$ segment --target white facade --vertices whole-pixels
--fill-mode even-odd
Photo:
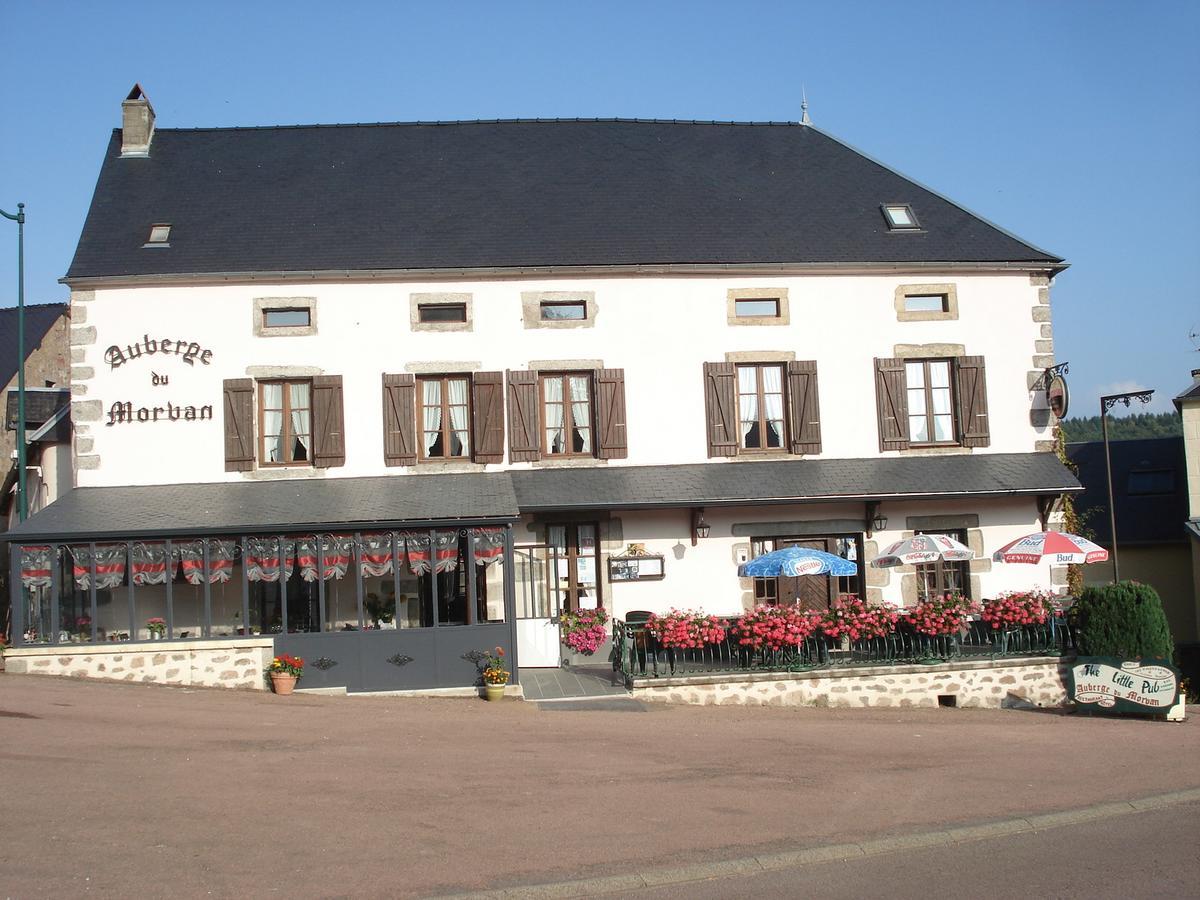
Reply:
[[[670,276],[308,283],[118,287],[75,292],[73,296],[78,485],[85,486],[143,485],[287,478],[331,478],[573,466],[734,465],[742,459],[796,459],[779,451],[744,453],[733,461],[707,458],[704,362],[813,360],[817,362],[823,459],[932,454],[1030,453],[1048,449],[1053,424],[1030,383],[1051,358],[1047,278],[1022,271],[986,273],[923,270],[884,275],[867,272],[779,277]],[[628,457],[610,460],[578,459],[480,465],[464,461],[386,467],[383,454],[382,374],[619,368],[625,373]],[[753,603],[750,579],[738,579],[735,567],[752,552],[746,524],[864,519],[862,502],[708,509],[711,536],[692,546],[689,508],[641,512],[612,510],[600,528],[602,601],[618,617],[633,609],[701,608],[711,613],[735,613]],[[225,379],[317,376],[342,375],[345,410],[345,465],[331,468],[295,467],[226,472],[224,463],[222,385]],[[877,427],[874,358],[964,355],[986,359],[989,446],[880,452]],[[908,516],[978,516],[970,535],[980,558],[970,565],[976,597],[1051,583],[1049,566],[995,566],[986,558],[1000,545],[1040,527],[1036,503],[1030,498],[885,503],[889,526],[864,543],[865,557],[908,532]],[[589,321],[568,327],[528,327],[521,296],[551,291],[594,298]],[[413,327],[413,295],[469,295],[469,326],[443,332]],[[663,581],[607,584],[607,559],[634,541],[666,558]],[[953,289],[954,317],[904,322],[896,299],[904,288],[932,284]],[[314,334],[266,337],[258,326],[262,305],[312,305]],[[728,314],[732,295],[785,295],[786,316],[781,324],[745,325]],[[913,602],[911,567],[894,572],[867,570],[867,596],[899,605]],[[544,520],[527,517],[517,532],[517,543],[545,542]],[[142,342],[142,355],[111,367],[109,347],[125,348]],[[135,421],[112,421],[114,403],[135,409]]]
[[[983,356],[986,361],[991,446],[956,452],[1032,452],[1052,437],[1049,423],[1031,425],[1030,409],[1042,402],[1029,388],[1028,375],[1048,341],[1040,316],[1045,288],[1027,274],[963,275],[924,272],[908,276],[852,275],[775,278],[657,277],[528,281],[506,280],[423,283],[342,283],[123,288],[74,293],[76,336],[75,420],[85,440],[78,453],[78,485],[95,486],[243,480],[264,477],[343,477],[401,473],[382,462],[381,373],[490,371],[511,369],[624,368],[629,456],[605,465],[658,465],[707,462],[702,364],[736,354],[771,361],[787,357],[818,362],[823,459],[878,456],[873,357],[906,356],[905,346],[940,345],[934,354]],[[222,379],[335,374],[344,377],[346,464],[338,468],[236,472],[224,471],[221,396]],[[594,292],[596,316],[589,328],[526,328],[522,318],[522,292]],[[470,331],[414,331],[410,323],[410,294],[451,291],[472,295]],[[315,298],[315,335],[259,337],[254,326],[255,299]],[[959,318],[939,321],[899,321],[894,304],[896,287],[929,282],[955,285]],[[730,325],[725,314],[729,290],[788,290],[791,322],[775,325]],[[111,369],[104,353],[149,339],[197,345],[212,355],[187,362],[180,354],[145,354]],[[158,421],[108,423],[112,404],[124,402],[149,410],[162,406]],[[168,407],[210,407],[208,419],[169,421]],[[418,470],[442,471],[468,463],[417,465]]]

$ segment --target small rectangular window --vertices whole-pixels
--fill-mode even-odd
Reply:
[[[263,309],[263,326],[267,328],[288,327],[307,327],[311,325],[311,310],[307,308],[277,308],[277,309]]]
[[[438,323],[442,322],[465,323],[467,318],[466,304],[455,303],[451,304],[418,304],[418,318],[421,323]]]
[[[907,204],[886,204],[881,207],[890,230],[918,230],[920,226],[911,206]]]
[[[1127,492],[1131,495],[1168,495],[1175,492],[1175,479],[1173,470],[1164,469],[1162,470],[1142,470],[1129,472],[1127,486]]]
[[[585,301],[543,301],[540,305],[540,316],[543,321],[578,320],[587,320],[587,309]]]
[[[948,296],[944,294],[930,294],[928,295],[905,295],[904,300],[904,312],[949,312]]]
[[[749,317],[763,317],[778,318],[780,314],[780,304],[778,298],[748,298],[735,300],[735,316],[740,318]]]

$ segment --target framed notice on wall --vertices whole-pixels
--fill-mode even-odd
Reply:
[[[665,576],[664,559],[663,555],[639,555],[635,556],[615,556],[609,558],[609,582],[621,582],[651,580],[662,580]]]

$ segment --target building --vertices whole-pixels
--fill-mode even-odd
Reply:
[[[24,352],[26,376],[26,474],[27,512],[34,514],[71,489],[73,483],[69,383],[69,308],[66,303],[26,305]],[[0,576],[0,622],[9,623],[10,597],[8,547],[4,531],[19,521],[17,447],[19,362],[22,355],[18,346],[18,308],[0,308],[0,383],[4,383],[4,426],[0,430],[0,526],[0,562],[4,562]]]
[[[1197,607],[1194,586],[1192,553],[1184,526],[1189,514],[1183,438],[1176,437],[1111,441],[1109,445],[1120,576],[1124,580],[1136,580],[1153,586],[1161,597],[1174,638],[1178,644],[1195,644],[1198,639]],[[1111,552],[1113,547],[1108,506],[1108,489],[1103,441],[1068,444],[1067,451],[1085,491],[1076,500],[1076,509],[1092,539]],[[1085,585],[1111,584],[1114,569],[1111,562],[1083,567]]]
[[[67,669],[118,677],[261,684],[253,654],[287,650],[308,657],[304,686],[403,689],[470,685],[478,650],[502,645],[522,667],[559,665],[558,611],[601,605],[615,615],[680,607],[730,614],[771,598],[823,605],[840,590],[899,605],[952,586],[977,596],[1066,580],[1048,566],[992,566],[991,551],[1048,523],[1060,495],[1080,488],[1052,452],[1053,421],[1038,381],[1054,360],[1048,287],[1064,263],[806,124],[577,120],[156,130],[152,107],[135,87],[107,149],[94,198],[70,270],[78,488],[23,527],[21,629],[11,663],[55,672],[62,642],[76,643]],[[920,530],[955,533],[980,553],[974,562],[878,572],[861,565],[853,579],[739,580],[737,564],[774,546],[802,543],[865,562],[885,543]],[[145,654],[159,624],[170,647]]]
[[[1197,632],[1200,632],[1200,368],[1191,371],[1192,383],[1173,400],[1182,417],[1184,434],[1185,476],[1187,495],[1187,518],[1184,524],[1190,549],[1193,584],[1193,614],[1197,623]],[[1200,675],[1200,637],[1192,647],[1183,649],[1181,667],[1192,678],[1193,684]]]

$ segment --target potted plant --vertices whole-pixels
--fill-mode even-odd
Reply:
[[[303,658],[284,654],[274,657],[267,669],[275,693],[282,695],[290,694],[294,691],[297,680],[302,676],[304,665]]]
[[[510,673],[505,667],[505,652],[502,647],[497,646],[493,653],[484,653],[481,662],[481,673],[487,701],[499,701],[503,696],[505,687],[510,677]]]
[[[160,617],[154,617],[147,620],[146,626],[151,640],[162,638],[165,634],[166,628],[166,623],[164,619]]]

